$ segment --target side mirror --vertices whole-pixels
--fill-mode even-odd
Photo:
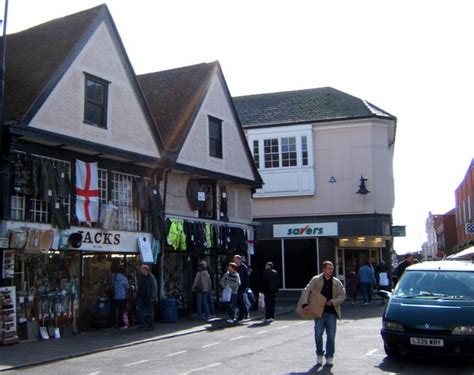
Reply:
[[[382,298],[386,299],[390,299],[392,297],[392,293],[388,291],[382,290],[381,290],[376,293]]]

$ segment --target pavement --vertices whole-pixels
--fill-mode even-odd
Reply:
[[[23,342],[14,345],[0,346],[0,372],[43,364],[115,349],[133,346],[150,342],[168,339],[210,330],[221,329],[229,325],[225,324],[226,315],[225,311],[218,311],[218,318],[206,321],[189,318],[183,318],[174,323],[156,323],[154,331],[137,331],[135,327],[131,327],[125,330],[105,329],[89,332],[84,332],[72,337],[63,337],[59,339],[51,339],[43,341],[35,341]],[[295,309],[296,301],[284,301],[276,307],[276,315],[279,316],[290,313]],[[264,319],[262,313],[255,311],[250,313],[251,321]]]

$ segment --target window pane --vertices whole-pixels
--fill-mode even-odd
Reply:
[[[264,140],[264,150],[265,168],[278,168],[279,166],[279,160],[278,139],[268,139]]]
[[[222,158],[222,122],[215,119],[209,118],[209,150],[210,156],[216,157],[218,158]]]
[[[304,166],[308,165],[308,151],[307,142],[307,138],[306,136],[302,136],[302,165]]]
[[[260,168],[259,163],[259,142],[258,140],[254,140],[253,143],[253,157],[255,165],[257,169]]]
[[[84,122],[101,127],[106,127],[107,99],[107,84],[98,80],[92,79],[94,78],[87,77],[85,81],[86,88],[85,91],[85,101]]]
[[[96,102],[97,103],[103,105],[104,103],[104,97],[105,89],[104,85],[92,80],[88,79],[87,78],[86,84],[87,90],[86,92],[87,100]]]
[[[290,137],[286,138],[282,138],[281,140],[282,144],[282,165],[283,167],[287,167],[296,166],[297,164],[296,142],[296,138],[294,137]]]
[[[99,125],[103,125],[103,120],[102,122],[103,116],[103,109],[102,107],[92,103],[87,103],[86,108],[86,118],[89,123]]]

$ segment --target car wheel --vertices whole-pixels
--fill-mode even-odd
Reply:
[[[385,344],[384,345],[384,350],[387,356],[391,358],[401,357],[401,352],[398,350],[390,348]]]

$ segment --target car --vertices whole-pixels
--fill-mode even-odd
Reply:
[[[407,268],[393,292],[382,292],[389,300],[383,313],[381,335],[383,339],[385,352],[390,357],[397,357],[403,354],[428,354],[433,355],[444,354],[469,357],[474,358],[474,263],[470,261],[460,261],[447,260],[418,263]]]

